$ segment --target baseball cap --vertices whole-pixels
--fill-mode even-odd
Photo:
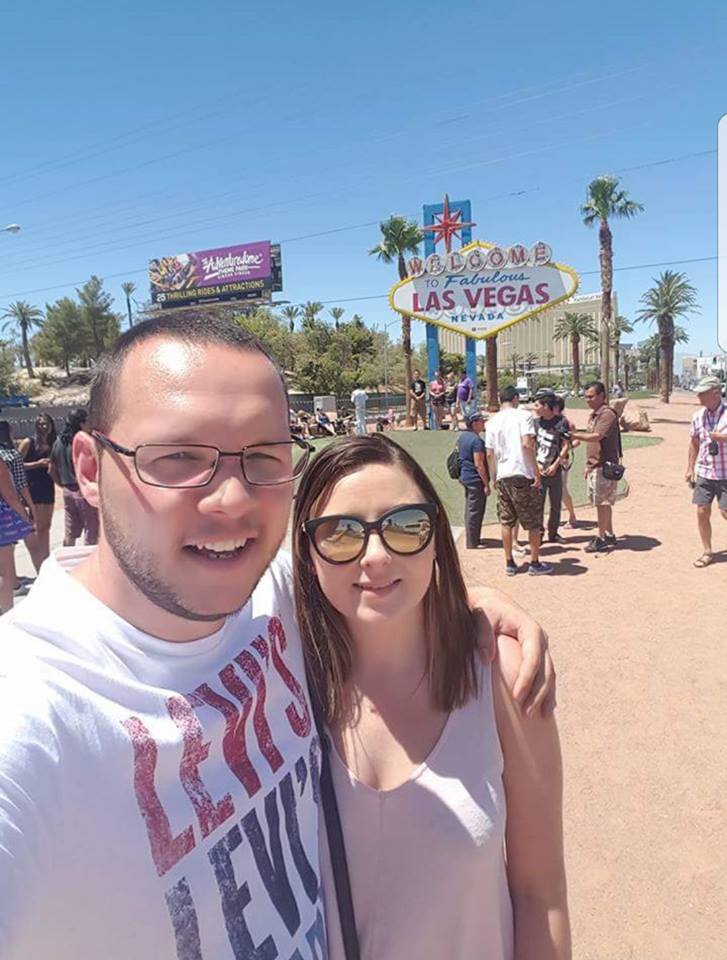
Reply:
[[[721,381],[715,376],[704,376],[698,383],[694,391],[698,394],[704,393],[714,389],[721,389],[722,385]]]
[[[466,422],[467,426],[471,426],[474,422],[479,421],[485,421],[485,417],[484,414],[478,411],[473,412],[475,413],[469,414],[466,418]]]

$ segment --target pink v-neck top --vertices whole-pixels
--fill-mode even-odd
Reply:
[[[438,741],[427,758],[402,785],[382,792],[357,781],[332,748],[331,765],[344,836],[362,960],[513,960],[513,923],[504,856],[505,796],[502,778],[503,760],[496,728],[490,667],[483,667],[479,696],[451,714]],[[330,960],[345,960],[327,843],[324,835],[321,844],[321,863]]]

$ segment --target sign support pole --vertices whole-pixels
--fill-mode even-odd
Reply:
[[[459,211],[462,225],[457,232],[460,237],[460,247],[472,241],[471,216],[471,201],[456,201],[450,202],[447,197],[444,204],[423,205],[423,224],[425,228],[431,227],[436,223],[435,217],[448,219],[451,211]],[[426,334],[428,369],[428,383],[432,381],[436,372],[440,367],[440,355],[438,335],[438,327],[434,324],[426,323]],[[476,371],[476,342],[466,337],[466,367],[468,375],[472,380],[476,394],[477,390]],[[435,252],[437,240],[436,233],[426,228],[424,234],[424,258]],[[436,421],[431,404],[429,404],[429,429],[435,429]],[[446,237],[445,244],[448,253],[452,242]],[[472,355],[470,358],[470,348],[472,348]]]

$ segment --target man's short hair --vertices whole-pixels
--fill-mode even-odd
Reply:
[[[500,393],[500,402],[509,403],[513,401],[518,395],[517,389],[514,386],[510,385],[503,388]]]
[[[589,389],[594,389],[596,393],[602,395],[606,393],[604,384],[600,381],[595,380],[587,383],[584,387],[584,393]]]
[[[227,346],[248,353],[259,353],[272,363],[279,376],[287,400],[287,385],[283,371],[273,356],[254,334],[238,324],[202,310],[175,314],[162,315],[143,321],[122,334],[98,361],[91,386],[88,412],[89,428],[107,432],[118,412],[118,387],[124,364],[128,356],[137,346],[157,338],[166,338],[190,344]]]
[[[551,411],[557,406],[557,399],[554,393],[544,391],[544,392],[536,394],[535,400],[548,407]]]

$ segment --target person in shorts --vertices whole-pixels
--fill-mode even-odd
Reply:
[[[617,415],[608,405],[604,384],[599,381],[593,381],[585,385],[585,398],[591,411],[586,431],[575,431],[573,438],[587,443],[585,475],[590,504],[597,510],[598,533],[585,547],[586,553],[604,553],[617,543],[613,529],[612,509],[616,499],[618,481],[606,478],[604,474],[604,463],[620,463],[619,425]]]
[[[709,565],[713,562],[711,517],[712,503],[716,499],[722,517],[727,520],[727,409],[721,395],[721,383],[717,377],[705,377],[698,384],[696,390],[701,409],[695,412],[691,422],[688,464],[685,478],[693,489],[693,503],[697,508],[698,527],[703,550],[701,556],[694,561],[694,566],[700,569]]]
[[[49,471],[53,479],[63,489],[64,512],[64,547],[73,547],[82,534],[87,547],[98,544],[99,528],[98,510],[87,501],[81,493],[76,477],[72,451],[73,439],[77,433],[86,429],[88,416],[85,409],[80,408],[75,410],[69,415],[61,435],[56,439],[51,450]]]
[[[513,575],[519,571],[513,558],[514,530],[518,523],[528,532],[531,558],[528,569],[530,575],[552,574],[553,566],[539,560],[542,537],[543,503],[541,492],[541,478],[536,459],[535,448],[536,431],[533,415],[527,411],[519,409],[519,397],[515,387],[507,386],[500,394],[501,410],[487,422],[485,443],[488,455],[490,477],[494,480],[498,495],[497,506],[506,561],[506,574]]]
[[[413,370],[413,375],[414,379],[410,385],[410,401],[415,430],[418,430],[418,420],[421,418],[423,429],[428,430],[426,407],[426,383],[423,379],[419,370]]]
[[[433,379],[429,385],[429,394],[434,417],[435,429],[441,429],[445,410],[445,383],[440,371],[436,371]]]
[[[451,429],[457,429],[457,392],[458,388],[454,373],[451,372],[447,374],[445,385],[444,400],[445,406],[449,413],[451,420]]]

